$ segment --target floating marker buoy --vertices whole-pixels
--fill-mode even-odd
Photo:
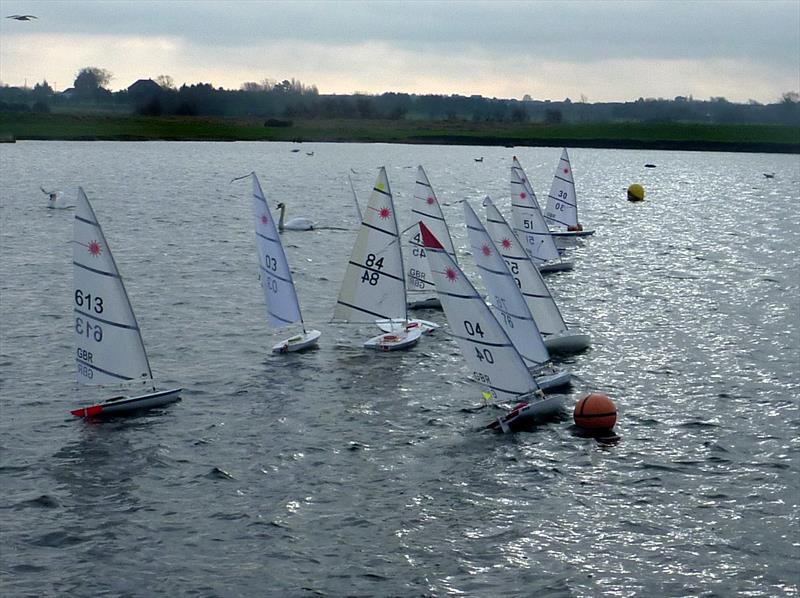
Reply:
[[[577,402],[573,415],[576,425],[584,429],[603,430],[608,430],[612,429],[616,422],[617,416],[617,409],[614,403],[604,393],[589,393]]]
[[[627,197],[628,201],[637,202],[644,201],[645,192],[643,186],[635,183],[630,185],[627,190]]]

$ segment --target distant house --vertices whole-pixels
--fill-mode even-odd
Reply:
[[[139,79],[128,87],[127,90],[129,96],[135,100],[144,100],[156,97],[162,92],[162,88],[157,83],[151,79]]]

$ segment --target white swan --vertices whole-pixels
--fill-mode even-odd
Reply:
[[[279,231],[288,230],[295,230],[300,231],[311,230],[315,227],[313,221],[307,218],[299,217],[293,218],[284,224],[285,211],[286,207],[284,203],[277,203],[277,206],[280,210],[280,217],[278,225]]]

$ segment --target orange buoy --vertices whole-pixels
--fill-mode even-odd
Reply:
[[[589,393],[577,402],[573,415],[575,423],[581,428],[590,429],[611,429],[615,425],[617,417],[617,409],[614,403],[604,393]]]

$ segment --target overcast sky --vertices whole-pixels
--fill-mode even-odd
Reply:
[[[71,86],[79,69],[90,65],[112,72],[111,89],[125,88],[138,79],[170,75],[177,85],[204,82],[234,90],[247,81],[295,79],[318,88],[320,93],[395,92],[477,95],[500,98],[579,99],[582,95],[591,102],[694,95],[698,100],[721,95],[732,101],[776,102],[785,91],[800,91],[800,0],[532,1],[322,1],[102,1],[30,1],[0,0],[2,15],[33,14],[39,18],[25,22],[0,18],[0,80],[4,84],[30,86],[45,79],[59,91]]]

